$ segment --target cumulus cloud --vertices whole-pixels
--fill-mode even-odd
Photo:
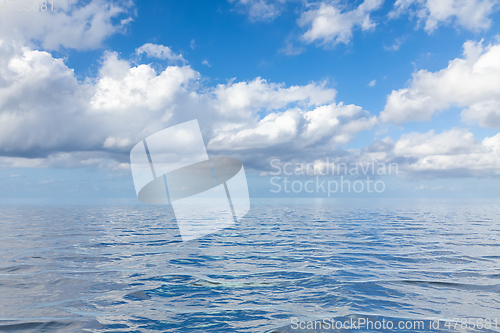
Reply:
[[[488,177],[500,175],[500,133],[491,137],[487,137],[481,141],[477,140],[471,132],[461,128],[455,128],[438,134],[432,130],[426,133],[418,133],[414,132],[403,134],[399,140],[395,142],[388,138],[376,142],[363,150],[363,154],[365,158],[387,163],[398,163],[400,172],[409,177],[415,176],[432,178],[439,177]]]
[[[171,62],[179,62],[185,64],[186,60],[183,58],[182,54],[175,54],[169,47],[161,45],[149,43],[146,43],[140,47],[135,50],[137,55],[140,55],[144,53],[150,58],[155,58],[163,60],[167,60]]]
[[[279,16],[282,12],[285,4],[287,0],[228,0],[230,3],[234,3],[236,8],[241,12],[247,14],[249,19],[252,21],[270,21],[274,19]]]
[[[128,12],[131,7],[131,2],[121,1],[110,3],[94,0],[84,4],[76,0],[62,0],[54,2],[53,11],[50,4],[46,11],[25,10],[21,11],[5,9],[0,10],[0,39],[14,41],[20,44],[25,45],[31,42],[48,50],[56,50],[62,47],[83,50],[98,48],[106,38],[118,32],[123,32],[132,19]],[[6,5],[18,5],[12,2]]]
[[[91,96],[87,84],[80,84],[76,79],[72,70],[65,66],[61,59],[55,59],[47,52],[24,49],[16,53],[4,44],[0,48],[0,53],[3,59],[0,72],[0,135],[1,150],[3,154],[41,154],[48,149],[57,149],[63,151],[67,149],[84,149],[89,147],[92,136],[77,129],[69,127],[68,124],[88,121],[80,119],[81,111],[81,105],[85,105],[85,100]],[[75,142],[71,139],[78,135],[82,137]]]
[[[41,158],[60,152],[91,151],[124,151],[141,138],[141,130],[152,131],[161,129],[170,116],[168,107],[172,102],[176,95],[185,93],[187,83],[196,81],[198,73],[187,67],[170,66],[158,76],[150,66],[142,65],[132,68],[128,62],[118,59],[116,53],[106,53],[98,79],[79,82],[75,77],[73,70],[67,67],[61,59],[53,58],[48,52],[32,50],[27,48],[16,49],[4,42],[0,47],[1,58],[0,69],[0,152],[3,156]],[[158,118],[158,123],[152,122],[150,117]],[[146,124],[156,124],[156,128],[152,128]]]
[[[240,82],[234,83],[234,80],[226,85],[218,85],[214,92],[218,102],[216,106],[217,110],[221,113],[229,116],[233,115],[246,116],[250,115],[259,110],[270,110],[283,108],[292,103],[297,103],[300,105],[312,106],[330,103],[335,99],[336,90],[326,87],[326,82],[320,83],[312,83],[302,86],[292,86],[288,88],[283,84],[273,83],[269,83],[263,79],[259,77],[249,82]]]
[[[287,87],[284,83],[271,83],[259,77],[251,81],[231,82],[213,87],[205,87],[200,81],[200,74],[189,66],[169,66],[159,73],[150,65],[132,65],[130,61],[119,58],[116,52],[105,52],[101,61],[98,78],[77,80],[72,69],[68,68],[62,59],[55,58],[48,52],[16,47],[12,43],[1,42],[0,48],[0,165],[33,167],[56,166],[70,167],[79,166],[116,167],[126,165],[130,148],[145,137],[171,125],[197,118],[213,152],[233,147],[238,150],[257,148],[259,135],[265,139],[271,151],[290,138],[289,147],[295,142],[301,142],[297,149],[328,143],[332,146],[349,142],[359,131],[371,128],[376,120],[369,113],[354,105],[334,104],[336,91],[328,87],[326,82]],[[253,146],[240,140],[241,136],[255,141]]]
[[[288,150],[287,142],[291,142],[296,146],[300,146],[304,139],[302,127],[298,126],[289,126],[283,127],[292,130],[279,132],[280,136],[274,137],[266,136],[267,128],[261,126],[260,132],[251,131],[251,141],[256,140],[256,146],[267,140],[283,140],[280,149],[286,153],[276,155],[282,162],[302,163],[313,163],[316,170],[324,170],[327,165],[331,168],[344,164],[348,166],[356,165],[366,167],[373,164],[377,168],[380,164],[392,169],[390,175],[407,179],[467,178],[488,178],[500,176],[500,133],[480,141],[468,130],[461,128],[454,128],[437,133],[433,130],[426,133],[413,132],[402,134],[400,138],[395,141],[388,137],[374,142],[363,149],[335,149],[335,144],[330,140],[321,139],[321,133],[315,133],[314,137],[318,141],[315,145],[299,154]],[[331,126],[336,129],[337,133],[344,132],[349,133],[349,130],[323,119],[321,123],[324,128]],[[300,117],[289,115],[287,120],[295,124],[300,123]],[[268,159],[266,164],[262,165],[262,170],[271,171]],[[364,126],[370,126],[366,121],[361,112],[360,117]],[[270,119],[260,125],[263,125],[274,119]],[[272,124],[278,128],[282,124]],[[334,141],[342,136],[336,135]],[[369,176],[378,177],[377,173]],[[236,136],[235,140],[242,139]],[[319,142],[326,143],[322,146]]]
[[[417,17],[419,24],[423,21],[425,22],[424,29],[429,33],[433,32],[441,24],[448,24],[452,23],[463,28],[474,31],[487,30],[491,25],[491,20],[489,17],[494,11],[498,10],[500,3],[498,0],[450,0],[446,1],[432,0],[396,0],[393,10],[389,14],[389,18],[395,18],[404,13],[410,13],[410,15]]]
[[[450,61],[448,67],[437,72],[432,72],[425,70],[421,70],[413,74],[413,78],[409,83],[409,87],[393,91],[388,97],[385,107],[380,116],[381,121],[388,121],[400,124],[404,122],[417,121],[427,121],[431,119],[432,115],[454,106],[467,108],[462,112],[463,119],[469,122],[477,122],[482,126],[495,127],[499,125],[500,110],[496,107],[500,100],[500,49],[500,44],[483,47],[481,42],[477,43],[469,41],[464,44],[464,56]]]
[[[307,1],[294,0],[294,2],[302,4],[303,8],[295,10],[302,13],[297,20],[298,26],[308,30],[300,36],[300,41],[308,43],[318,42],[318,44],[331,46],[340,43],[348,44],[352,38],[353,30],[360,28],[364,31],[373,29],[376,25],[370,17],[370,13],[380,8],[384,0],[366,0],[357,7],[351,10],[337,1],[329,1],[331,0],[307,2]],[[293,0],[227,0],[231,3],[234,3],[236,8],[241,12],[246,13],[251,21],[271,21],[280,15],[284,9],[287,2],[291,2]],[[303,52],[304,48],[295,46],[289,35],[285,42],[285,46],[278,51],[288,55],[296,55]]]
[[[473,104],[469,107],[463,110],[461,114],[462,119],[465,123],[472,124],[478,124],[483,127],[488,128],[500,128],[500,98],[495,100],[490,100]]]
[[[133,145],[152,133],[187,120],[198,118],[211,154],[232,154],[238,156],[250,167],[263,170],[273,156],[283,161],[298,158],[313,161],[326,156],[335,157],[341,162],[370,163],[374,161],[397,163],[403,175],[416,175],[428,177],[464,176],[484,177],[500,175],[500,133],[480,141],[465,129],[454,129],[437,134],[433,132],[404,134],[397,142],[389,139],[380,140],[360,151],[355,149],[341,150],[342,146],[352,141],[362,131],[369,130],[378,123],[376,117],[358,106],[334,102],[336,91],[323,83],[312,82],[301,86],[288,86],[259,78],[249,81],[227,83],[211,88],[203,85],[199,73],[188,66],[169,66],[159,73],[149,65],[133,65],[113,52],[106,52],[103,57],[98,78],[79,81],[63,61],[46,52],[16,47],[6,43],[0,43],[0,167],[90,167],[125,171],[129,169],[128,154]],[[474,63],[479,68],[480,60],[488,51],[477,53]]]
[[[112,112],[122,113],[131,109],[147,109],[155,111],[166,108],[168,104],[172,103],[175,96],[179,91],[186,91],[185,85],[197,78],[199,74],[187,66],[180,67],[176,66],[169,66],[163,72],[159,74],[149,65],[139,65],[131,68],[129,63],[119,59],[117,54],[113,52],[107,52],[104,59],[103,67],[106,71],[101,71],[101,76],[97,83],[95,93],[90,103],[91,109],[95,112],[101,113]],[[115,73],[108,69],[116,66],[121,68]],[[125,62],[126,67],[122,67]]]
[[[473,134],[463,129],[455,128],[436,135],[433,130],[426,133],[417,133],[415,132],[404,134],[401,137],[396,143],[393,151],[396,155],[405,156],[415,156],[420,158],[423,157],[439,155],[456,155],[473,153],[478,148],[478,141],[474,138]]]
[[[384,0],[366,0],[356,8],[347,12],[337,4],[331,4],[327,2],[321,2],[318,8],[312,9],[305,12],[301,15],[297,22],[300,27],[308,27],[308,30],[301,36],[305,42],[310,43],[317,41],[321,44],[326,45],[334,45],[340,43],[348,44],[351,40],[354,29],[360,27],[363,31],[373,29],[376,24],[371,20],[370,15],[371,12],[379,8]]]
[[[340,144],[345,144],[349,142],[361,131],[371,129],[376,123],[376,118],[360,107],[353,105],[344,105],[340,103],[320,106],[310,111],[306,111],[298,108],[290,109],[284,112],[273,112],[250,126],[231,128],[222,128],[216,131],[214,136],[209,143],[209,148],[216,150],[222,150],[263,149],[278,146],[285,146],[292,147],[298,152],[317,144],[333,148]]]

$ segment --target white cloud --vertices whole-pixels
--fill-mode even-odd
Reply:
[[[227,0],[231,3],[235,3],[236,8],[238,8],[241,12],[246,13],[251,21],[270,21],[274,19],[280,15],[284,8],[284,6],[287,0]]]
[[[417,22],[425,21],[424,29],[429,33],[433,32],[440,24],[447,24],[454,23],[459,26],[472,31],[487,30],[491,25],[491,20],[489,17],[494,11],[498,10],[500,2],[496,0],[402,0],[397,0],[394,5],[394,9],[389,13],[389,17],[393,18],[397,17],[403,13],[410,12],[411,16],[416,15],[419,21]]]
[[[152,131],[161,129],[172,114],[171,106],[176,95],[185,94],[187,90],[186,84],[195,83],[199,74],[188,67],[170,66],[158,75],[149,65],[131,67],[128,62],[118,59],[116,53],[106,53],[100,73],[100,77],[95,81],[88,79],[80,83],[75,77],[72,69],[68,68],[61,59],[55,59],[49,53],[25,48],[18,50],[4,43],[0,47],[0,118],[0,151],[2,155],[16,157],[44,157],[58,152],[91,151],[106,151],[117,152],[124,151],[143,136],[142,131]]]
[[[500,132],[492,137],[486,137],[482,142],[476,139],[472,133],[464,129],[455,128],[435,135],[434,130],[426,133],[404,133],[399,140],[395,142],[389,139],[376,142],[365,149],[364,154],[367,159],[372,158],[379,161],[389,163],[397,163],[401,174],[410,177],[414,176],[431,178],[442,177],[483,177],[500,176]]]
[[[487,123],[492,127],[498,126],[499,109],[494,107],[500,102],[500,50],[500,44],[489,46],[485,48],[480,44],[469,41],[464,44],[464,57],[450,61],[448,67],[437,72],[430,72],[426,70],[421,70],[413,74],[413,78],[410,82],[409,87],[394,91],[388,96],[386,105],[380,116],[381,121],[400,123],[414,121],[423,121],[430,120],[432,115],[453,106],[462,107],[467,107],[462,114],[465,120],[477,122],[483,126]],[[492,118],[493,123],[489,122]]]
[[[395,39],[394,43],[390,46],[384,46],[384,49],[388,51],[398,51],[401,46],[405,41],[407,38],[406,34],[405,36],[399,37]]]
[[[278,51],[286,55],[291,56],[297,55],[303,53],[305,50],[305,48],[296,46],[295,47],[293,39],[291,34],[286,40],[285,42],[285,46]]]
[[[176,94],[180,91],[186,91],[184,85],[198,78],[198,73],[187,66],[182,67],[174,66],[167,67],[163,72],[158,75],[154,69],[148,65],[141,65],[131,68],[128,62],[118,59],[118,54],[109,51],[105,56],[103,67],[104,69],[119,67],[118,71],[119,75],[108,70],[107,72],[101,71],[101,76],[97,83],[95,93],[90,103],[91,109],[95,113],[102,112],[123,113],[127,110],[141,108],[155,111],[166,108],[168,104],[172,102]]]
[[[308,30],[301,36],[305,42],[310,43],[317,41],[324,45],[334,45],[340,43],[348,44],[351,40],[354,28],[360,27],[363,31],[373,29],[376,25],[370,18],[370,13],[381,6],[383,0],[366,0],[356,8],[350,11],[344,11],[339,5],[322,2],[318,8],[307,11],[303,13],[297,22],[300,27],[304,27],[308,26]]]
[[[69,137],[81,135],[78,146],[80,149],[88,145],[88,135],[67,125],[80,121],[81,106],[90,95],[87,84],[79,84],[72,70],[66,67],[61,59],[54,59],[49,53],[25,49],[15,52],[4,43],[0,48],[0,54],[3,59],[1,63],[0,78],[1,85],[0,90],[0,145],[3,152],[8,154],[23,151],[31,151],[35,153],[41,150],[54,148],[64,150],[67,145],[75,145]]]
[[[344,105],[340,103],[320,106],[310,111],[305,111],[298,108],[290,109],[284,112],[273,112],[254,124],[234,128],[228,127],[215,131],[215,135],[210,141],[208,147],[214,150],[222,150],[263,149],[279,145],[292,146],[298,153],[307,148],[317,144],[333,148],[339,144],[345,144],[351,141],[355,135],[361,131],[371,129],[376,123],[376,117],[372,116],[360,107],[353,105]]]
[[[206,66],[211,67],[210,63],[206,60],[204,60],[203,59],[202,64]]]
[[[186,60],[183,58],[182,54],[175,54],[169,47],[161,45],[149,43],[146,43],[140,47],[135,50],[137,55],[140,55],[144,53],[150,58],[155,58],[163,60],[167,60],[171,62],[179,62],[185,64]]]
[[[145,137],[168,126],[195,118],[199,119],[204,135],[214,151],[224,149],[250,149],[251,145],[237,140],[243,136],[257,140],[260,135],[268,139],[266,146],[268,150],[281,154],[279,147],[287,137],[298,144],[297,148],[307,151],[315,146],[327,144],[331,147],[349,142],[359,131],[371,128],[377,120],[359,107],[334,103],[336,91],[328,87],[325,82],[288,87],[283,83],[270,83],[260,78],[251,81],[233,82],[211,88],[201,85],[199,73],[187,66],[169,66],[159,73],[150,65],[132,65],[129,61],[120,59],[116,52],[105,52],[101,64],[97,78],[78,81],[70,68],[47,52],[15,47],[8,43],[0,43],[0,156],[0,165],[22,167],[87,167],[118,168],[128,162],[128,153],[131,146]]]
[[[252,81],[235,83],[231,82],[226,85],[218,85],[214,92],[218,102],[216,107],[221,114],[247,116],[252,114],[261,109],[268,110],[284,108],[291,103],[297,103],[300,105],[319,105],[333,102],[336,94],[336,90],[326,87],[326,83],[311,83],[304,86],[293,86],[286,88],[284,84],[270,83],[259,77]]]
[[[404,134],[401,137],[396,143],[393,150],[396,155],[401,156],[410,156],[423,157],[441,155],[456,155],[474,153],[478,146],[478,141],[474,138],[473,134],[463,129],[456,128],[436,135],[433,130],[426,133],[417,133],[415,132]]]
[[[461,114],[463,121],[469,124],[478,124],[483,127],[488,128],[500,128],[500,97],[499,99],[480,102],[473,104],[469,107],[463,110]]]
[[[407,166],[408,171],[421,173],[430,172],[447,173],[451,176],[459,174],[464,175],[480,177],[500,175],[500,133],[492,137],[487,137],[481,143],[474,139],[473,134],[464,130],[455,129],[438,135],[432,135],[429,140],[428,135],[424,134],[419,139],[417,134],[417,143],[410,144],[402,143],[400,139],[396,144],[394,152],[406,157],[418,157],[418,161]],[[421,139],[431,141],[436,147],[430,147],[431,143],[425,143],[418,140]],[[413,144],[416,152],[411,151]]]
[[[500,175],[500,134],[478,141],[468,130],[454,129],[438,134],[433,132],[404,134],[396,143],[389,139],[378,141],[360,152],[354,150],[340,151],[338,147],[352,141],[360,131],[369,130],[377,123],[377,118],[358,106],[334,102],[336,91],[321,83],[287,87],[283,84],[271,83],[259,78],[246,82],[232,82],[212,88],[201,86],[199,73],[187,66],[170,66],[158,74],[150,65],[133,66],[112,52],[105,53],[97,79],[79,81],[61,59],[55,59],[49,53],[27,49],[17,49],[3,42],[0,50],[0,167],[93,167],[129,172],[128,153],[131,146],[151,134],[166,127],[198,117],[211,153],[238,154],[248,166],[259,166],[272,156],[281,157],[282,161],[293,158],[313,159],[331,152],[342,160],[397,162],[402,174],[432,177],[471,176],[483,177]],[[473,63],[478,67],[485,52],[480,52]]]
[[[131,6],[131,2],[119,1],[109,3],[94,0],[82,5],[76,0],[60,0],[54,2],[53,12],[49,3],[49,9],[43,12],[31,10],[18,11],[14,8],[11,12],[8,7],[0,10],[0,39],[14,41],[21,45],[33,42],[41,45],[44,49],[56,50],[62,47],[82,50],[98,48],[106,38],[118,32],[123,32],[128,24],[132,19],[127,13]],[[7,7],[11,4],[15,6],[19,3],[7,1]],[[113,22],[120,18],[119,23]]]
[[[130,147],[132,143],[128,138],[122,139],[120,139],[113,137],[110,136],[104,141],[103,148],[119,148]]]
[[[370,13],[380,8],[384,0],[366,0],[356,8],[349,10],[346,5],[342,5],[339,1],[333,1],[327,0],[323,1],[277,0],[227,0],[231,3],[235,3],[235,7],[241,12],[246,13],[251,21],[271,21],[280,15],[284,9],[287,2],[295,2],[300,3],[309,10],[304,11],[301,9],[301,14],[296,23],[301,27],[308,30],[300,36],[301,41],[308,43],[319,42],[319,44],[331,46],[340,43],[348,44],[352,38],[353,30],[360,28],[364,31],[371,30],[377,25],[371,20]],[[296,55],[302,53],[305,49],[294,45],[289,35],[285,42],[285,46],[278,51],[288,55]]]
[[[376,84],[376,79],[373,80],[368,83],[369,88],[370,87],[374,87]]]

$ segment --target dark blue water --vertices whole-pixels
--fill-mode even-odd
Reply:
[[[7,201],[0,203],[0,331],[98,332],[324,332],[342,331],[363,332],[403,330],[353,328],[340,330],[312,329],[293,329],[292,320],[346,320],[425,321],[426,326],[418,331],[444,331],[500,332],[500,200],[429,200],[425,201],[379,200],[298,200],[254,200],[248,216],[233,227],[191,242],[182,243],[175,231],[172,212],[164,206],[138,204],[133,201],[84,204],[59,204]],[[456,320],[479,318],[491,321],[487,327],[456,326]],[[430,321],[438,321],[439,329],[428,328]],[[445,325],[455,323],[456,330]]]

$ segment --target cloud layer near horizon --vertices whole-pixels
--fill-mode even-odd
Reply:
[[[59,9],[49,16],[35,18],[16,16],[0,21],[0,134],[0,167],[91,167],[128,170],[128,153],[133,145],[149,135],[167,127],[193,119],[198,119],[208,148],[212,154],[233,154],[241,158],[250,169],[267,169],[270,159],[313,161],[328,156],[344,162],[397,162],[405,175],[423,177],[490,177],[499,175],[500,133],[477,141],[471,132],[462,128],[454,128],[438,133],[434,131],[405,133],[398,139],[385,138],[360,149],[346,149],[346,145],[356,140],[360,132],[370,130],[380,122],[399,124],[408,122],[429,120],[436,114],[452,107],[460,107],[463,122],[490,128],[500,128],[500,43],[485,46],[480,42],[465,42],[463,57],[452,60],[446,68],[435,72],[420,70],[414,74],[407,87],[392,91],[379,117],[362,107],[335,100],[337,92],[326,82],[311,82],[307,84],[291,86],[257,77],[244,81],[231,80],[225,84],[207,86],[202,75],[190,66],[184,56],[167,46],[149,43],[137,47],[133,59],[123,59],[114,51],[104,51],[97,76],[79,80],[65,62],[46,51],[67,48],[82,50],[98,48],[107,37],[124,29],[131,20],[129,12],[133,5],[128,2],[117,2],[113,5],[95,1],[80,6],[77,1],[69,0],[59,3]],[[380,7],[383,1],[367,0],[354,8],[342,8],[332,2],[311,3],[302,13],[298,22],[305,30],[302,41],[326,46],[350,42],[353,29],[371,30],[376,24],[369,15]],[[239,4],[255,10],[260,15],[267,10],[272,11],[268,19],[279,16],[287,1],[240,0]],[[166,60],[170,65],[161,70],[156,70],[155,63],[141,64],[139,58],[144,53],[148,59]],[[401,14],[413,6],[425,6],[428,2],[398,1]],[[494,9],[485,7],[480,17],[487,17]],[[489,1],[477,1],[478,5],[489,5]],[[61,26],[68,29],[54,29]]]
[[[113,52],[105,52],[97,78],[78,81],[70,68],[47,52],[15,47],[3,42],[0,46],[1,61],[0,116],[0,162],[3,167],[97,167],[112,169],[128,169],[128,152],[133,145],[152,133],[172,125],[192,119],[199,120],[209,150],[213,153],[236,154],[253,168],[265,168],[271,158],[312,160],[326,156],[333,156],[344,162],[358,161],[398,162],[406,175],[461,176],[493,176],[499,174],[500,134],[477,141],[471,132],[458,128],[438,134],[432,132],[403,134],[397,142],[387,138],[376,142],[362,150],[342,150],[343,146],[353,140],[362,131],[372,129],[377,123],[377,118],[360,107],[335,102],[336,91],[323,82],[291,87],[267,81],[259,77],[251,81],[231,82],[208,88],[201,83],[201,75],[189,66],[169,66],[159,73],[149,65],[133,65]],[[481,52],[475,44],[470,46],[476,51],[475,60],[462,60],[460,66],[487,64],[488,52],[495,52],[497,46],[492,46]]]

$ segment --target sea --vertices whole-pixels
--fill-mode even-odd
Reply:
[[[44,199],[0,199],[0,332],[369,332],[500,332],[500,199],[252,199],[250,213],[232,226],[195,240],[182,242],[176,226],[174,214],[168,205],[146,205],[132,199],[109,199],[72,202]]]

